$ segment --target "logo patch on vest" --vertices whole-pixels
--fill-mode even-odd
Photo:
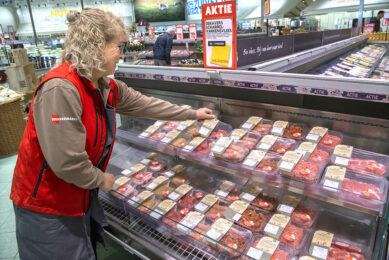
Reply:
[[[60,117],[57,115],[52,115],[51,122],[51,123],[55,124],[59,124],[60,121],[77,121],[77,118],[71,117]]]

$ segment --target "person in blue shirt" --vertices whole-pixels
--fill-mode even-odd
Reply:
[[[153,51],[154,65],[159,66],[166,66],[171,64],[170,54],[172,47],[173,43],[173,39],[175,36],[175,29],[173,28],[168,28],[165,33],[159,36],[155,42],[153,49]]]

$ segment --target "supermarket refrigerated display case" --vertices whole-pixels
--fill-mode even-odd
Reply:
[[[146,94],[158,97],[179,104],[186,104],[195,107],[207,106],[218,112],[219,119],[237,128],[250,116],[254,115],[275,121],[280,120],[303,123],[310,127],[318,125],[343,133],[343,143],[367,150],[388,154],[389,150],[389,123],[387,119],[383,119],[379,111],[371,111],[374,117],[370,118],[349,113],[342,105],[346,102],[367,107],[372,109],[380,105],[387,107],[387,103],[335,97],[320,97],[329,104],[338,104],[332,108],[335,112],[314,109],[306,106],[310,99],[319,97],[315,94],[285,93],[274,90],[250,89],[243,87],[239,88],[217,84],[219,79],[224,83],[231,79],[261,83],[308,85],[314,82],[320,87],[336,87],[343,91],[350,91],[371,81],[346,79],[342,80],[310,76],[303,79],[294,75],[289,75],[282,79],[275,73],[267,73],[220,71],[219,72],[196,69],[180,69],[158,68],[124,65],[119,67],[116,77]],[[197,188],[201,188],[206,193],[212,193],[214,185],[204,177],[204,173],[213,180],[230,180],[243,185],[251,179],[260,182],[269,194],[278,194],[276,198],[281,199],[280,192],[299,196],[321,209],[318,219],[308,233],[311,238],[311,231],[322,228],[347,241],[352,241],[363,250],[368,259],[384,259],[386,252],[386,229],[388,220],[387,201],[380,205],[359,205],[348,201],[335,193],[322,188],[315,184],[306,184],[285,178],[274,178],[261,174],[252,176],[223,162],[198,160],[172,149],[156,145],[137,136],[154,121],[143,119],[133,119],[121,115],[114,152],[108,171],[117,174],[146,157],[149,152],[158,152],[173,165],[182,164],[192,169],[190,183]],[[101,194],[100,197],[110,222],[109,230],[116,241],[146,260],[145,250],[136,251],[140,244],[156,254],[148,259],[167,254],[176,259],[219,259],[227,255],[211,248],[206,244],[190,238],[162,223],[146,216],[138,210],[127,205],[123,201],[106,194]],[[386,81],[372,84],[375,92],[388,93]],[[177,81],[188,74],[200,82],[190,83]],[[204,83],[201,78],[209,80]],[[330,99],[340,99],[335,102]],[[307,248],[303,247],[301,253]]]

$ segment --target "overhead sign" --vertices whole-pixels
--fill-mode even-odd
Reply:
[[[266,16],[270,15],[270,0],[264,0],[264,15]]]
[[[190,39],[195,39],[196,41],[197,37],[197,25],[195,23],[191,23],[190,25],[189,23],[189,35]]]
[[[184,39],[183,30],[183,25],[181,24],[176,24],[176,38],[179,39]]]
[[[373,23],[367,23],[369,24],[364,24],[363,29],[363,33],[372,33],[374,32],[375,24]]]
[[[228,1],[228,2],[205,4],[202,5],[202,17],[203,37],[204,59],[204,67],[208,68],[225,69],[237,69],[237,57],[236,34],[236,1]]]

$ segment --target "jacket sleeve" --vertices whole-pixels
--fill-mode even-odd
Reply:
[[[186,120],[196,120],[196,111],[192,109],[183,108],[179,106],[163,100],[157,98],[151,97],[146,96],[135,90],[129,87],[123,82],[119,80],[115,80],[118,86],[118,95],[117,112],[126,115],[131,116],[148,118],[158,120],[175,120],[179,121]]]
[[[173,43],[173,41],[171,37],[167,37],[165,48],[165,54],[168,66],[169,65],[171,64],[171,59],[170,54],[172,49]]]
[[[79,94],[76,88],[69,82],[63,79],[51,79],[45,83],[37,93],[33,105],[33,115],[39,143],[44,156],[49,166],[58,177],[81,188],[88,189],[93,189],[102,185],[104,181],[104,175],[101,170],[93,166],[85,149],[86,137],[86,130],[81,120],[82,112],[82,106]],[[53,115],[59,116],[60,120],[58,124],[54,124],[50,121]]]

